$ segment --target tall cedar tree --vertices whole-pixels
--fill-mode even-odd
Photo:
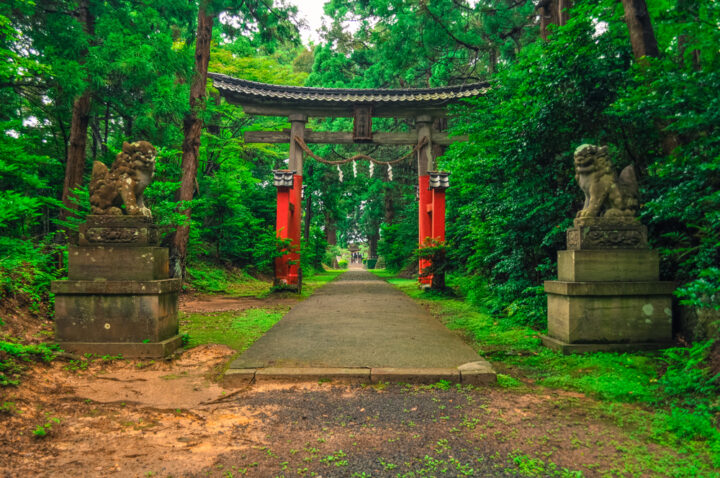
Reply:
[[[216,17],[223,12],[230,12],[238,16],[244,24],[239,33],[246,34],[253,32],[253,23],[258,26],[258,40],[266,46],[271,46],[275,40],[282,39],[291,43],[297,41],[297,29],[288,22],[290,16],[297,11],[294,7],[284,7],[274,8],[272,4],[259,0],[248,1],[244,0],[202,0],[199,5],[195,55],[195,66],[190,93],[190,110],[183,120],[184,136],[182,147],[182,177],[177,199],[182,202],[192,201],[197,182],[198,159],[203,122],[200,114],[205,105],[206,87],[213,25]],[[186,217],[186,221],[178,227],[172,239],[171,255],[173,274],[177,277],[185,278],[191,211],[191,207],[184,207],[181,212]]]
[[[208,6],[206,2],[202,2],[199,9],[195,53],[195,68],[190,91],[190,109],[183,120],[184,138],[182,145],[182,178],[178,197],[178,201],[189,201],[193,198],[197,176],[199,148],[203,122],[198,113],[204,107],[212,31],[214,19],[213,14],[208,12]],[[185,269],[189,236],[191,208],[187,207],[181,211],[187,218],[185,222],[178,227],[173,239],[174,276],[185,278]]]
[[[89,82],[81,95],[74,100],[72,110],[69,144],[67,151],[66,173],[63,187],[62,200],[64,207],[60,212],[60,219],[64,220],[78,207],[76,201],[74,201],[72,191],[82,185],[84,171],[88,124],[89,124],[92,99],[92,90]],[[87,0],[82,0],[74,14],[77,19],[81,24],[88,40],[94,36],[94,27],[95,19],[91,11]],[[86,47],[80,54],[80,66],[85,64],[88,51]]]

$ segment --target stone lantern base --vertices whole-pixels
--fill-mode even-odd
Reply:
[[[548,335],[541,338],[545,346],[567,353],[576,353],[596,351],[625,351],[664,348],[672,344],[672,295],[675,283],[659,281],[659,260],[657,252],[646,249],[646,228],[633,220],[623,219],[588,218],[575,220],[575,227],[568,230],[568,250],[558,252],[558,281],[545,281],[545,290],[548,295]]]
[[[56,339],[63,350],[76,353],[90,353],[98,355],[122,355],[126,357],[164,357],[182,345],[178,331],[178,297],[181,287],[181,280],[169,278],[168,250],[158,246],[155,227],[150,218],[131,216],[89,216],[87,222],[81,226],[77,245],[69,247],[68,280],[52,282],[52,291],[55,295],[55,317]]]

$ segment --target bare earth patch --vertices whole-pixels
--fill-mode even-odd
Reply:
[[[297,299],[293,297],[272,297],[268,298],[236,297],[222,295],[200,294],[195,293],[181,296],[180,307],[183,312],[188,313],[213,313],[231,311],[241,311],[253,308],[259,308],[283,306],[290,306],[297,303]]]
[[[451,387],[447,390],[396,385],[380,387],[323,383],[283,384],[258,384],[238,391],[224,390],[211,380],[234,352],[225,346],[199,346],[173,360],[150,363],[136,361],[94,362],[84,370],[74,368],[77,363],[63,360],[32,366],[20,387],[2,389],[0,402],[13,404],[0,417],[0,468],[8,476],[311,476],[313,472],[325,476],[393,476],[411,473],[439,476],[516,476],[517,468],[509,465],[507,456],[534,457],[593,476],[628,467],[641,473],[642,466],[622,451],[638,445],[625,431],[593,415],[595,402],[579,394],[544,390],[527,393],[510,392],[499,388],[472,389]],[[50,422],[46,437],[38,437],[32,432]]]

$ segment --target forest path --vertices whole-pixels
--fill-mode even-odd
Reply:
[[[346,272],[314,293],[311,297],[297,305],[270,330],[231,364],[231,369],[250,369],[272,367],[396,368],[411,369],[423,369],[456,368],[463,364],[482,360],[471,347],[405,294],[367,271],[355,269]]]

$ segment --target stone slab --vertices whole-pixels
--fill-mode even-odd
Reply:
[[[82,291],[69,294],[64,292],[62,287],[52,289],[55,293],[55,327],[57,340],[67,342],[83,342],[123,343],[149,341],[155,343],[176,335],[178,331],[178,291],[149,294],[122,294],[92,293],[92,288],[83,288],[69,281],[63,281],[72,288],[77,287]]]
[[[487,361],[482,360],[465,364],[458,367],[460,374],[461,383],[475,385],[489,385],[497,382],[497,375],[495,371]]]
[[[129,280],[138,281],[159,280],[169,278],[169,254],[167,248],[150,246],[134,247],[99,246],[77,246],[69,245],[68,250],[68,280],[96,280],[101,279],[117,281]]]
[[[221,383],[223,388],[240,388],[249,385],[254,382],[256,369],[228,369],[223,375]]]
[[[578,354],[596,352],[630,352],[656,350],[664,349],[673,346],[673,343],[669,341],[661,342],[616,343],[568,343],[549,336],[541,336],[541,340],[546,347],[560,352],[564,354]]]
[[[544,281],[544,289],[547,294],[553,294],[569,296],[661,296],[672,295],[677,285],[676,283],[667,281],[641,281],[634,282],[630,281],[616,282],[581,282],[559,281]]]
[[[562,281],[575,282],[618,281],[657,281],[659,277],[659,256],[657,252],[646,249],[635,250],[619,249],[617,250],[576,250],[558,251],[558,279]]]
[[[121,355],[126,358],[160,358],[168,356],[182,346],[182,339],[178,334],[162,341],[145,343],[141,342],[96,342],[62,341],[58,342],[61,349],[67,352],[79,354],[93,354],[99,356],[109,355],[113,356],[117,355]]]
[[[329,367],[325,368],[305,367],[269,367],[267,368],[257,369],[254,377],[256,382],[263,381],[317,381],[323,379],[334,381],[351,382],[370,382],[371,376],[369,368],[337,368]]]
[[[548,335],[563,342],[570,343],[585,343],[662,342],[672,340],[672,295],[606,295],[602,296],[576,295],[559,295],[548,293]]]
[[[151,295],[173,293],[180,292],[182,284],[180,279],[161,279],[163,280],[141,281],[112,281],[104,280],[86,281],[64,280],[51,282],[51,290],[54,294],[75,295]]]
[[[384,382],[399,382],[417,384],[432,384],[442,380],[449,381],[455,383],[460,383],[460,371],[456,368],[372,368],[370,371],[370,378],[373,383]]]

